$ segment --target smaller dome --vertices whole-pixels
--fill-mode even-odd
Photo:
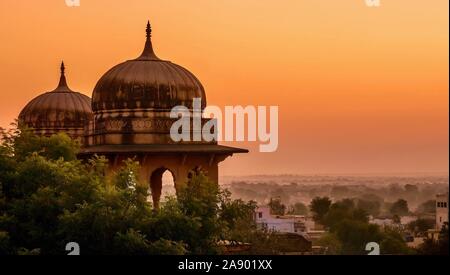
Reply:
[[[65,76],[65,66],[62,62],[60,81],[58,87],[54,90],[40,95],[33,99],[24,107],[19,116],[19,125],[25,125],[30,128],[33,128],[37,134],[50,135],[61,131],[65,131],[71,136],[81,136],[86,123],[93,118],[91,106],[91,101],[89,97],[83,94],[73,91],[68,87]]]

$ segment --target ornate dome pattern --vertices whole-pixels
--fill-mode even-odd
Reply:
[[[173,106],[182,105],[192,109],[192,102],[193,98],[202,98],[202,107],[206,107],[206,97],[204,89],[201,83],[193,74],[183,67],[168,61],[162,60],[155,55],[151,40],[151,28],[148,22],[146,33],[147,38],[143,52],[138,58],[124,62],[115,66],[103,75],[95,86],[92,97],[92,108],[94,112],[124,110],[155,109],[159,111],[170,110]]]

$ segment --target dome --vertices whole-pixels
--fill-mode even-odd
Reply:
[[[89,97],[80,93],[72,91],[67,85],[65,74],[65,70],[64,63],[62,63],[60,81],[58,86],[55,90],[39,95],[28,103],[21,112],[19,116],[19,124],[32,128],[37,134],[50,135],[61,131],[65,131],[71,136],[81,136],[86,123],[93,118],[91,107],[91,101]]]
[[[153,50],[151,39],[151,28],[149,22],[147,25],[147,37],[144,49],[142,53],[138,58],[121,63],[112,68],[101,77],[94,89],[92,97],[92,108],[95,113],[99,112],[125,109],[129,111],[133,110],[145,109],[170,110],[173,106],[182,105],[192,109],[192,102],[193,98],[202,98],[202,107],[206,107],[206,98],[204,89],[201,83],[193,74],[183,67],[166,60],[162,60],[156,56]]]

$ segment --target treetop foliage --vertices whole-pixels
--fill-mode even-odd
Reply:
[[[69,242],[78,242],[82,254],[117,254],[136,255],[159,254],[213,254],[222,253],[222,247],[217,245],[219,240],[229,240],[239,242],[244,242],[257,237],[252,216],[256,203],[232,200],[229,192],[220,189],[218,185],[210,180],[201,172],[196,174],[179,190],[178,199],[168,198],[161,206],[159,210],[153,208],[148,200],[149,186],[138,182],[139,164],[131,159],[125,161],[121,169],[111,176],[106,176],[107,159],[96,156],[85,162],[79,161],[76,156],[80,145],[63,133],[49,137],[36,136],[29,130],[15,128],[9,131],[2,130],[0,145],[0,254],[66,254],[65,245]]]

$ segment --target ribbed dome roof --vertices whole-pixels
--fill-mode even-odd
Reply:
[[[59,84],[57,88],[51,92],[47,92],[38,96],[32,100],[24,107],[19,116],[19,123],[24,124],[31,128],[38,129],[58,129],[60,130],[66,128],[83,128],[86,122],[93,118],[91,107],[91,101],[89,97],[80,93],[72,91],[67,85],[65,74],[64,62],[61,65],[61,75]]]
[[[190,72],[186,69],[169,61],[159,59],[154,53],[151,40],[151,28],[149,22],[147,25],[147,37],[144,50],[138,58],[124,62],[115,66],[103,75],[98,82],[93,92],[92,98],[92,108],[94,112],[106,110],[135,109],[151,109],[168,110],[177,105],[183,105],[191,108],[193,98],[202,98],[202,106],[206,107],[206,97],[204,89],[199,80]]]

